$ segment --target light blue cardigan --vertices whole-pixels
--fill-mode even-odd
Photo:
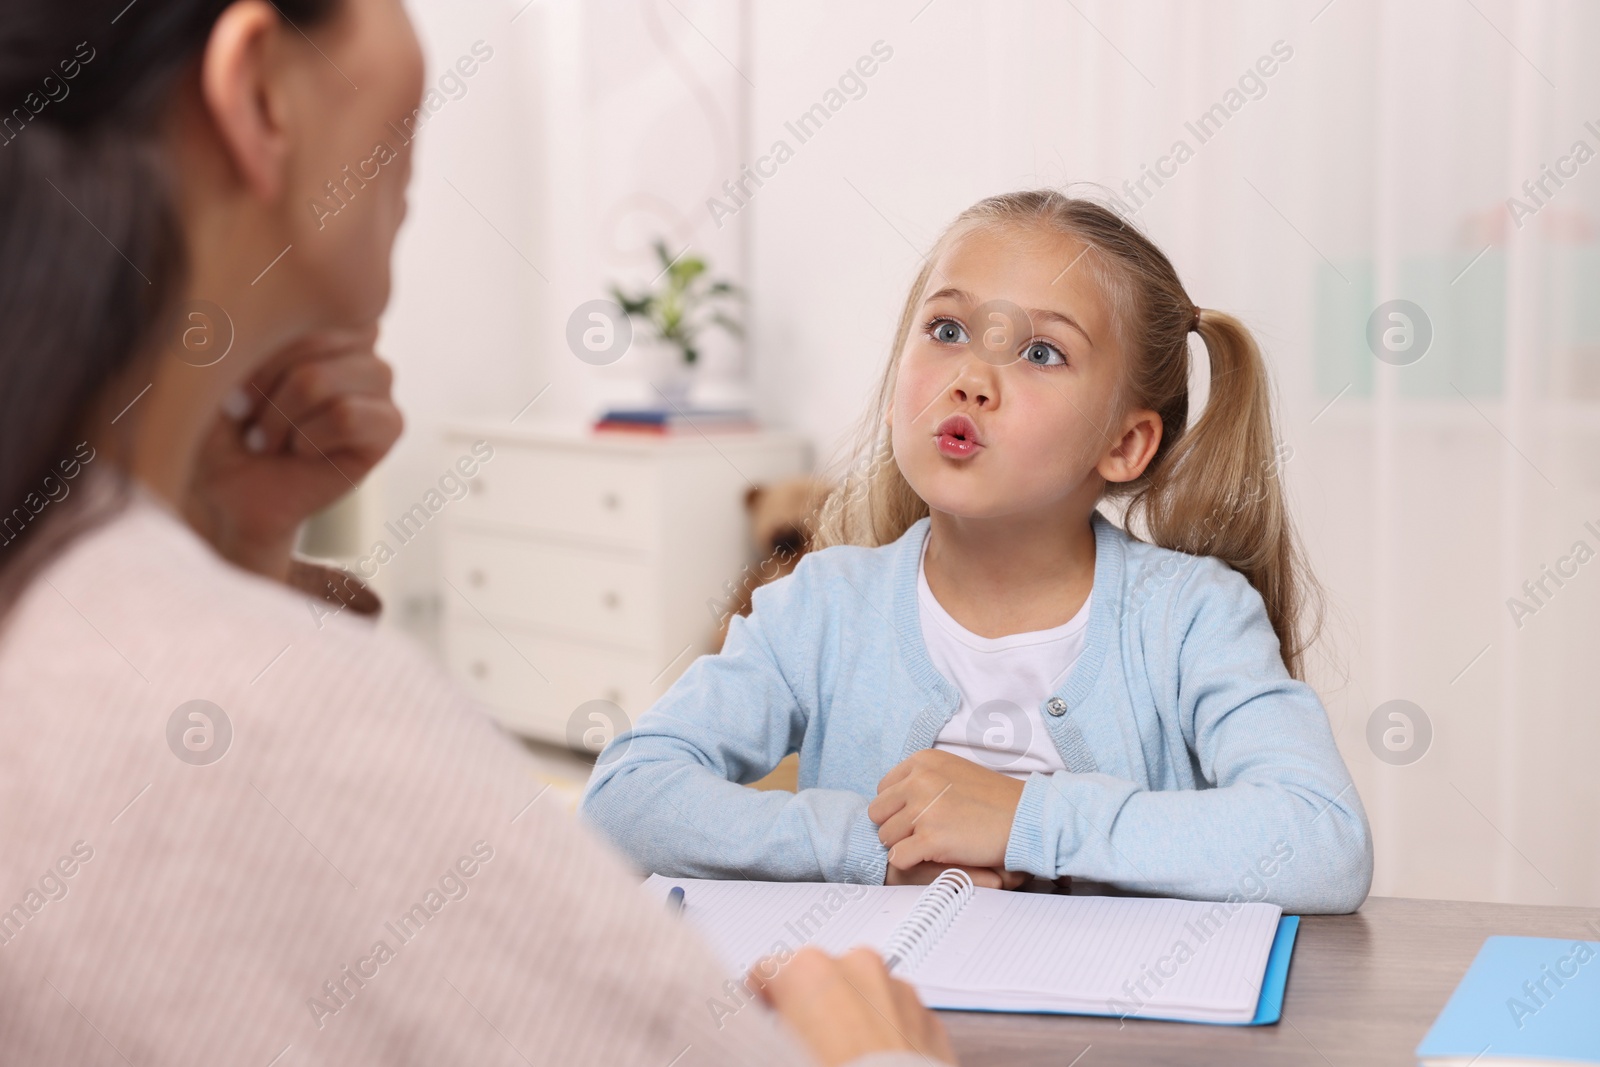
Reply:
[[[1262,599],[1242,576],[1215,558],[1190,556],[1137,541],[1096,512],[1093,602],[1081,658],[1040,714],[1068,770],[1028,777],[1010,832],[1004,866],[1046,878],[1069,875],[1144,893],[1216,900],[1266,899],[1295,912],[1349,912],[1360,906],[1370,886],[1374,856],[1366,817],[1315,692],[1287,674]],[[880,778],[909,754],[929,747],[958,706],[958,692],[931,664],[922,639],[916,594],[920,552],[931,521],[923,517],[893,543],[876,548],[836,546],[804,556],[792,574],[755,590],[751,615],[732,619],[723,652],[698,658],[660,700],[602,753],[582,799],[581,813],[645,870],[686,877],[884,882],[887,854],[866,811]],[[799,754],[798,793],[745,789],[797,749]]]

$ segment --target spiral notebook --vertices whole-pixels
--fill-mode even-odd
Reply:
[[[671,887],[684,888],[683,919],[698,928],[734,978],[740,978],[762,957],[812,944],[834,954],[863,944],[896,961],[895,975],[914,985],[925,1005],[935,1009],[1102,1015],[1240,1025],[1277,1022],[1298,919],[1265,902],[1212,903],[1159,898],[1072,896],[983,889],[948,873],[928,887],[706,880],[650,876],[642,889],[664,904]]]

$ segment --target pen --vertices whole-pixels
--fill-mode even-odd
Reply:
[[[682,887],[674,886],[669,892],[666,903],[670,914],[680,914],[685,908],[685,893]]]

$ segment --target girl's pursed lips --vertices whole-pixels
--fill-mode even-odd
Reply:
[[[966,458],[975,454],[984,447],[984,443],[980,438],[976,425],[970,417],[957,413],[947,417],[939,423],[935,433],[935,444],[941,454],[954,458]]]
[[[948,416],[939,423],[935,431],[935,437],[951,436],[969,441],[975,444],[983,444],[977,425],[972,418],[962,413],[955,413]]]

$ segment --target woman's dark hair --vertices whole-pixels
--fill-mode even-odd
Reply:
[[[193,76],[212,28],[231,0],[0,0],[0,611],[4,611],[49,555],[115,508],[69,508],[50,503],[95,451],[86,439],[114,432],[125,438],[134,416],[104,427],[85,425],[89,409],[107,385],[148,349],[186,281],[184,243],[159,137],[161,121],[181,79]],[[304,28],[336,11],[340,0],[273,0],[281,17]]]

